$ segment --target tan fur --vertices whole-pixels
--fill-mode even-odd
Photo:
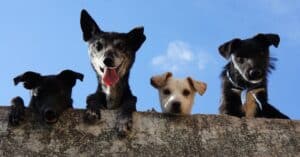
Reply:
[[[159,90],[159,95],[161,108],[163,113],[171,113],[172,104],[175,102],[179,102],[181,103],[180,110],[180,114],[188,115],[191,114],[192,109],[194,102],[195,93],[197,92],[201,95],[205,93],[206,88],[206,84],[199,81],[196,81],[189,77],[186,79],[177,79],[172,77],[172,73],[168,72],[161,75],[158,75],[151,78],[151,82],[152,86]],[[184,96],[182,92],[186,90],[190,92],[189,96]],[[164,92],[166,89],[170,91],[170,94],[166,95]]]
[[[167,83],[168,78],[172,77],[172,73],[171,72],[167,72],[161,75],[153,76],[151,79],[151,83],[153,87],[158,88],[162,87],[163,86]]]
[[[207,88],[207,87],[206,83],[199,81],[194,80],[190,77],[187,78],[188,81],[195,91],[196,91],[201,95],[203,95],[205,92]]]
[[[247,92],[246,101],[242,108],[245,113],[245,115],[247,118],[251,118],[255,117],[258,105],[256,102],[255,97],[254,99],[253,94],[256,94],[265,90],[264,88],[260,88],[258,89],[254,89],[250,91]]]

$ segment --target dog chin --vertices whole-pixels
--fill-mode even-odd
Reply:
[[[251,80],[245,77],[243,78],[248,82],[252,83],[253,84],[257,84],[262,82],[263,81],[262,77],[261,79],[253,80]]]
[[[164,112],[167,114],[178,115],[185,115],[181,112],[177,112],[168,111]]]

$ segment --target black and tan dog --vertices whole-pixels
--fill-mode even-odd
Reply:
[[[101,118],[100,109],[120,109],[121,113],[118,119],[117,129],[121,132],[126,133],[129,129],[132,111],[136,111],[136,106],[137,98],[132,93],[130,89],[128,80],[129,78],[130,70],[135,60],[135,56],[137,51],[145,40],[144,30],[143,27],[139,27],[132,29],[129,33],[106,32],[102,31],[86,10],[82,10],[80,22],[84,41],[88,43],[88,50],[92,66],[96,73],[98,80],[98,86],[96,92],[87,97],[87,110],[84,118],[89,122],[95,122],[96,120]]]
[[[223,44],[219,47],[219,51],[222,56],[230,62],[225,66],[221,75],[222,81],[222,96],[221,100],[220,113],[227,114],[240,117],[244,116],[249,117],[254,117],[277,118],[287,119],[289,118],[268,103],[267,78],[268,73],[275,68],[273,62],[274,58],[270,57],[269,50],[269,46],[274,45],[272,46],[278,47],[280,40],[279,36],[276,34],[259,34],[251,38],[243,40],[239,39],[234,39]],[[242,101],[244,96],[245,103]]]
[[[57,75],[49,75],[43,76],[38,73],[29,71],[14,78],[14,84],[16,85],[22,81],[25,88],[31,91],[31,99],[29,105],[29,110],[33,111],[37,116],[40,119],[48,123],[55,123],[58,119],[61,113],[67,109],[72,107],[73,102],[71,97],[72,93],[72,89],[75,84],[77,79],[83,81],[83,75],[79,73],[69,70],[65,70]],[[14,97],[11,102],[11,111],[9,115],[9,122],[13,125],[17,125],[24,118],[25,114],[25,108],[24,103],[21,97]]]

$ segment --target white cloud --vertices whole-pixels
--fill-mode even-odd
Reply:
[[[207,65],[211,62],[212,58],[209,54],[204,51],[194,52],[193,52],[191,47],[188,43],[181,41],[176,40],[178,41],[173,41],[169,43],[165,54],[160,55],[153,58],[152,61],[152,65],[164,71],[179,72],[189,70],[187,69],[205,70]],[[193,68],[196,67],[198,68]]]
[[[203,52],[198,53],[197,57],[198,61],[197,65],[200,71],[201,70],[205,70],[205,68],[206,68],[208,64],[213,63],[217,64],[216,63],[216,62],[209,53],[207,53],[203,51]]]

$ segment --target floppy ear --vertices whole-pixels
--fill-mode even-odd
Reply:
[[[27,72],[26,72],[14,78],[14,84],[16,85],[21,82],[25,83],[22,85],[27,89],[32,89],[36,87],[41,83],[42,77],[39,73],[31,72],[33,71],[29,71]]]
[[[192,88],[196,91],[201,95],[203,95],[205,92],[207,88],[207,87],[206,83],[199,81],[194,80],[190,77],[187,78],[187,79]]]
[[[98,34],[102,32],[95,21],[93,19],[84,8],[81,12],[80,23],[83,34],[83,38],[86,42],[90,40],[95,34]]]
[[[160,88],[165,85],[166,85],[167,81],[171,76],[172,78],[172,74],[171,72],[168,72],[164,73],[164,74],[151,77],[151,81],[150,81],[152,86],[156,88]]]
[[[84,75],[80,73],[75,72],[71,70],[66,70],[62,71],[59,75],[58,73],[58,76],[56,76],[64,82],[64,86],[65,85],[72,87],[75,85],[77,79],[80,79],[78,80],[83,81]]]
[[[225,43],[220,46],[219,47],[218,49],[220,54],[226,59],[229,59],[230,57],[230,56],[235,49],[239,47],[241,43],[241,39],[235,38],[237,39],[234,39]]]
[[[263,44],[268,47],[272,45],[276,47],[277,48],[279,44],[280,40],[280,38],[278,34],[258,34],[253,38],[256,40],[257,40]]]
[[[141,46],[146,39],[146,36],[144,34],[144,27],[137,27],[133,29],[128,33],[127,34],[129,38],[129,42],[131,47],[134,52],[136,52]]]

